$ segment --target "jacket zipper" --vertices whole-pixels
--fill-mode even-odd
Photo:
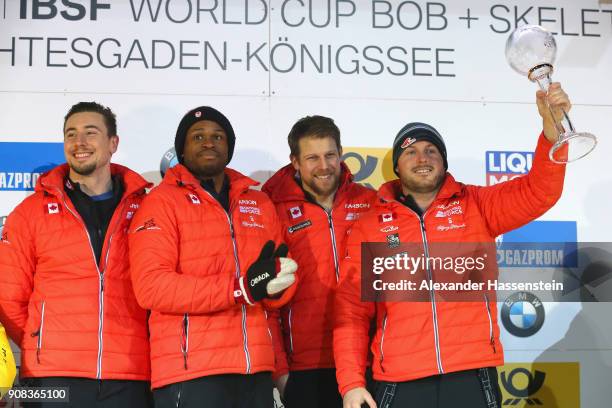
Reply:
[[[434,337],[436,356],[436,361],[439,374],[443,374],[444,372],[441,359],[441,354],[439,336],[439,332],[437,312],[435,296],[435,292],[432,287],[429,292],[430,296],[432,311],[432,315],[434,327]],[[429,251],[424,218],[428,211],[427,211],[421,216],[412,210],[412,209],[407,208],[417,216],[419,220],[423,244],[424,244],[424,250],[426,259],[429,259]],[[426,270],[429,281],[433,283],[433,275],[428,263]]]
[[[327,216],[328,220],[331,238],[333,255],[334,259],[334,264],[336,277],[336,281],[339,282],[339,261],[337,251],[335,233],[332,216],[333,209],[328,212],[326,211]]]
[[[288,317],[289,335],[289,339],[290,345],[289,343],[290,349],[289,351],[292,355],[294,348],[293,344],[292,327],[292,307],[289,308]]]
[[[187,360],[189,347],[189,317],[188,313],[185,313],[183,319],[182,326],[181,347],[181,351],[183,355],[184,363],[184,369],[187,370],[188,368]]]
[[[384,338],[386,330],[387,324],[387,320],[388,316],[386,311],[385,313],[383,323],[380,345],[380,357],[379,362],[382,372],[385,372],[383,365],[384,357],[384,349],[383,351]]]
[[[38,363],[40,364],[40,354],[42,347],[42,342],[44,326],[45,305],[45,301],[42,302],[41,311],[41,318],[38,331],[35,332],[30,335],[33,337],[38,337],[37,342],[36,358]]]
[[[251,368],[250,354],[248,347],[248,335],[246,322],[247,316],[246,305],[241,305],[242,313],[242,321],[243,343],[243,348],[245,353],[246,365],[246,374],[250,374]],[[241,274],[236,242],[235,233],[231,216],[228,212],[224,211],[227,217],[229,224],[233,248],[235,264],[236,266],[236,278],[239,279]]]
[[[99,312],[98,317],[99,321],[98,334],[98,350],[96,370],[96,379],[101,379],[102,371],[103,334],[104,312],[104,271],[100,271],[99,266],[97,263],[95,254],[89,233],[81,217],[75,213],[68,205],[64,196],[60,189],[55,188],[62,200],[65,208],[74,216],[76,220],[80,222],[86,233],[96,268],[99,278]],[[105,269],[107,266],[108,258],[114,233],[114,230],[110,235],[105,258]],[[121,214],[127,202],[124,200],[119,214]],[[116,209],[114,214],[117,214]]]
[[[490,309],[490,305],[488,297],[486,294],[484,294],[486,310],[487,311],[487,315],[489,322],[489,338],[490,344],[492,347],[494,353],[496,353],[496,349],[494,340],[493,331],[493,325],[491,313]]]
[[[219,205],[226,216],[228,221],[232,243],[235,263],[236,271],[235,277],[240,280],[241,271],[236,242],[235,232],[231,215],[231,203],[230,206],[230,212],[226,211],[219,203]],[[251,364],[250,355],[248,347],[248,335],[246,322],[247,316],[247,312],[246,305],[241,305],[242,315],[243,348],[245,353],[246,367],[246,374],[250,374],[251,370]],[[218,202],[209,192],[202,188],[202,190],[212,198],[213,202]]]

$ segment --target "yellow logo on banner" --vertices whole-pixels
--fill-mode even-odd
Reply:
[[[502,393],[502,407],[511,407],[521,408],[525,407],[552,408],[580,408],[580,390],[579,363],[575,363],[510,363],[498,368],[499,378],[499,383]]]
[[[354,181],[371,188],[378,189],[383,183],[398,178],[393,171],[392,160],[392,150],[389,148],[370,148],[348,147],[343,147],[343,154],[342,158],[350,169],[354,176]]]

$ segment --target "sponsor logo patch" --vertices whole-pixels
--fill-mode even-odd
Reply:
[[[394,234],[391,234],[386,237],[387,239],[388,247],[392,249],[400,246],[400,241],[398,232]]]
[[[397,226],[389,225],[390,226],[386,226],[380,229],[381,232],[387,233],[392,232],[398,230],[398,228]]]
[[[409,146],[413,144],[416,140],[415,138],[406,138],[403,143],[402,142],[401,148],[404,149]]]
[[[359,219],[360,214],[358,213],[353,213],[351,212],[346,214],[345,220],[350,221],[354,221],[358,219]]]
[[[146,220],[143,224],[135,229],[134,232],[140,232],[146,230],[162,230],[156,224],[153,218]]]
[[[240,213],[249,214],[261,215],[261,212],[259,208],[258,207],[248,206],[244,206],[240,205],[239,208]]]
[[[312,224],[311,220],[307,220],[301,223],[288,227],[288,232],[291,234],[302,229],[306,228],[311,226]]]

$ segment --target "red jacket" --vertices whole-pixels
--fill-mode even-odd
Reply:
[[[63,188],[68,172],[68,165],[61,165],[40,177],[34,193],[17,206],[7,220],[0,243],[0,319],[11,337],[22,349],[21,377],[66,376],[105,379],[148,380],[150,376],[149,359],[149,346],[146,322],[146,311],[139,307],[133,293],[127,258],[127,230],[149,184],[138,174],[122,166],[111,164],[111,173],[123,179],[124,194],[109,224],[99,265],[97,265],[84,223]]]
[[[376,198],[376,192],[352,182],[352,176],[348,168],[343,163],[340,185],[336,194],[332,210],[329,214],[319,205],[307,199],[303,191],[294,178],[296,172],[291,165],[283,167],[265,183],[262,190],[266,192],[275,204],[283,229],[284,240],[288,245],[293,257],[299,265],[300,286],[291,302],[282,309],[282,342],[277,343],[276,348],[278,365],[275,377],[285,374],[289,370],[302,370],[334,367],[332,340],[333,292],[337,284],[339,263],[344,249],[346,232],[358,217],[368,210]],[[277,326],[273,332],[280,334],[280,330]],[[273,322],[278,324],[278,319]]]
[[[273,240],[278,244],[281,240],[280,227],[273,205],[265,194],[251,189],[257,182],[229,168],[225,171],[230,183],[230,214],[203,188],[198,180],[181,164],[169,169],[160,185],[147,196],[134,220],[130,235],[130,261],[135,293],[141,306],[152,310],[149,322],[151,350],[152,388],[157,388],[169,384],[209,375],[233,373],[249,374],[264,371],[273,371],[275,363],[271,335],[264,306],[272,309],[286,303],[295,289],[295,284],[285,291],[279,300],[265,300],[252,306],[236,303],[233,292],[236,278],[245,275],[248,268],[256,259],[266,241]]]
[[[388,182],[379,189],[381,199],[374,209],[355,224],[351,232],[347,246],[347,256],[342,264],[341,277],[335,300],[334,350],[339,388],[342,395],[355,387],[363,387],[371,319],[376,320],[376,332],[370,347],[374,357],[372,366],[375,380],[384,381],[406,381],[444,373],[503,364],[503,351],[500,343],[495,299],[470,302],[361,302],[361,242],[388,242],[388,230],[392,228],[402,242],[413,242],[428,245],[437,242],[470,242],[493,243],[496,236],[516,228],[540,216],[555,204],[562,192],[565,166],[552,163],[547,157],[551,144],[541,135],[531,171],[526,176],[489,187],[466,185],[457,182],[448,174],[435,200],[424,214],[422,226],[418,214],[395,200],[401,186],[398,180]],[[452,209],[449,217],[438,217],[438,209]]]

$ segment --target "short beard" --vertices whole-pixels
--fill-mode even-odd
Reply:
[[[206,179],[210,179],[223,173],[225,169],[225,165],[209,166],[199,166],[188,163],[184,163],[188,169],[197,179],[201,180]]]
[[[327,196],[335,193],[337,190],[339,186],[339,180],[340,180],[338,176],[332,173],[331,177],[333,177],[333,183],[329,190],[330,191],[325,191],[320,188],[319,187],[313,179],[313,183],[307,183],[302,180],[308,187],[311,190],[316,194],[320,196]]]
[[[433,192],[439,190],[445,180],[446,172],[440,173],[433,182],[433,184],[423,185],[424,184],[415,183],[411,180],[400,177],[401,183],[403,188],[408,191],[421,194],[425,194]]]
[[[69,164],[70,169],[76,173],[82,176],[88,176],[92,174],[96,169],[96,163],[91,163],[91,164],[80,166],[72,164]]]

